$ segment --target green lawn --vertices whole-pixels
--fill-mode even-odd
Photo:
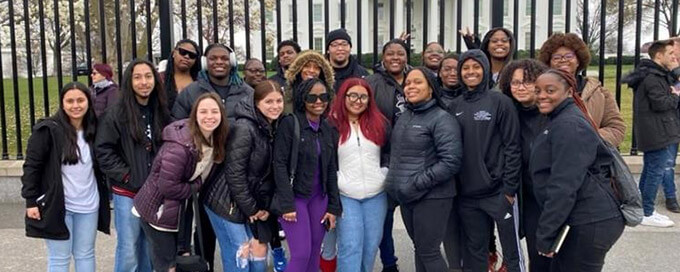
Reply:
[[[17,155],[17,144],[16,129],[14,109],[14,101],[13,82],[10,78],[3,81],[4,87],[5,108],[7,127],[8,151],[12,159]],[[28,79],[19,79],[18,83],[21,127],[22,148],[25,150],[26,146],[26,142],[30,133],[30,113],[28,83]],[[621,92],[621,111],[627,126],[626,136],[620,150],[626,154],[630,152],[632,129],[632,91],[623,84]],[[45,117],[43,98],[43,91],[42,78],[37,78],[33,80],[35,108],[35,120]],[[57,100],[58,94],[56,77],[50,77],[48,80],[48,94],[50,110],[50,114],[54,112],[58,105]],[[610,65],[605,67],[605,79],[604,84],[607,89],[615,94],[616,87],[616,66]],[[622,68],[623,76],[632,70],[632,66],[626,65]],[[589,75],[593,75],[597,73],[598,67],[594,66],[589,68]],[[79,81],[87,83],[87,76],[80,76]],[[70,82],[71,77],[64,77],[63,83]],[[274,73],[268,73],[269,76]]]

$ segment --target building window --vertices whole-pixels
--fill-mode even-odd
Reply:
[[[293,23],[293,6],[291,5],[287,6],[289,7],[289,12],[288,16],[290,24],[291,23]]]
[[[562,15],[563,13],[562,0],[554,0],[553,3],[553,11],[552,15]]]
[[[271,45],[266,47],[266,58],[269,60],[273,60],[274,58],[274,49],[275,45]]]
[[[267,10],[265,14],[265,18],[266,22],[273,22],[274,18],[274,14],[272,10]]]
[[[382,3],[378,3],[378,19],[382,21],[383,19],[384,21],[384,4]]]
[[[526,8],[525,13],[527,16],[531,16],[531,8],[532,10],[531,4],[532,0],[526,0],[526,6],[525,4]]]
[[[316,23],[322,22],[323,19],[322,14],[322,5],[320,4],[314,4],[313,7],[313,21]]]
[[[505,16],[509,16],[509,2],[508,0],[504,0],[503,9],[503,15]]]
[[[530,50],[531,43],[532,39],[532,34],[530,31],[525,33],[525,42],[524,49],[526,50]]]
[[[314,50],[321,52],[322,52],[323,46],[323,38],[319,37],[315,37],[314,40]]]

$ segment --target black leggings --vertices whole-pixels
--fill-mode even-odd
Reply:
[[[597,272],[602,271],[605,259],[607,253],[620,237],[622,234],[625,226],[622,216],[586,225],[572,226],[559,253],[554,257],[550,271],[555,272],[566,272],[570,271],[591,272]]]

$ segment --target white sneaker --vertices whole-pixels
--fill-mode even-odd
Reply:
[[[641,224],[645,226],[660,227],[670,227],[674,226],[674,222],[673,221],[657,216],[653,215],[651,216],[644,216],[642,221]]]
[[[670,218],[668,216],[658,213],[655,211],[654,211],[652,216],[654,216],[662,218],[666,220],[670,220]]]

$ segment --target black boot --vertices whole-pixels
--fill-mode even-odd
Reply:
[[[667,198],[666,201],[666,208],[670,211],[674,213],[680,213],[680,206],[678,203],[676,198]]]

